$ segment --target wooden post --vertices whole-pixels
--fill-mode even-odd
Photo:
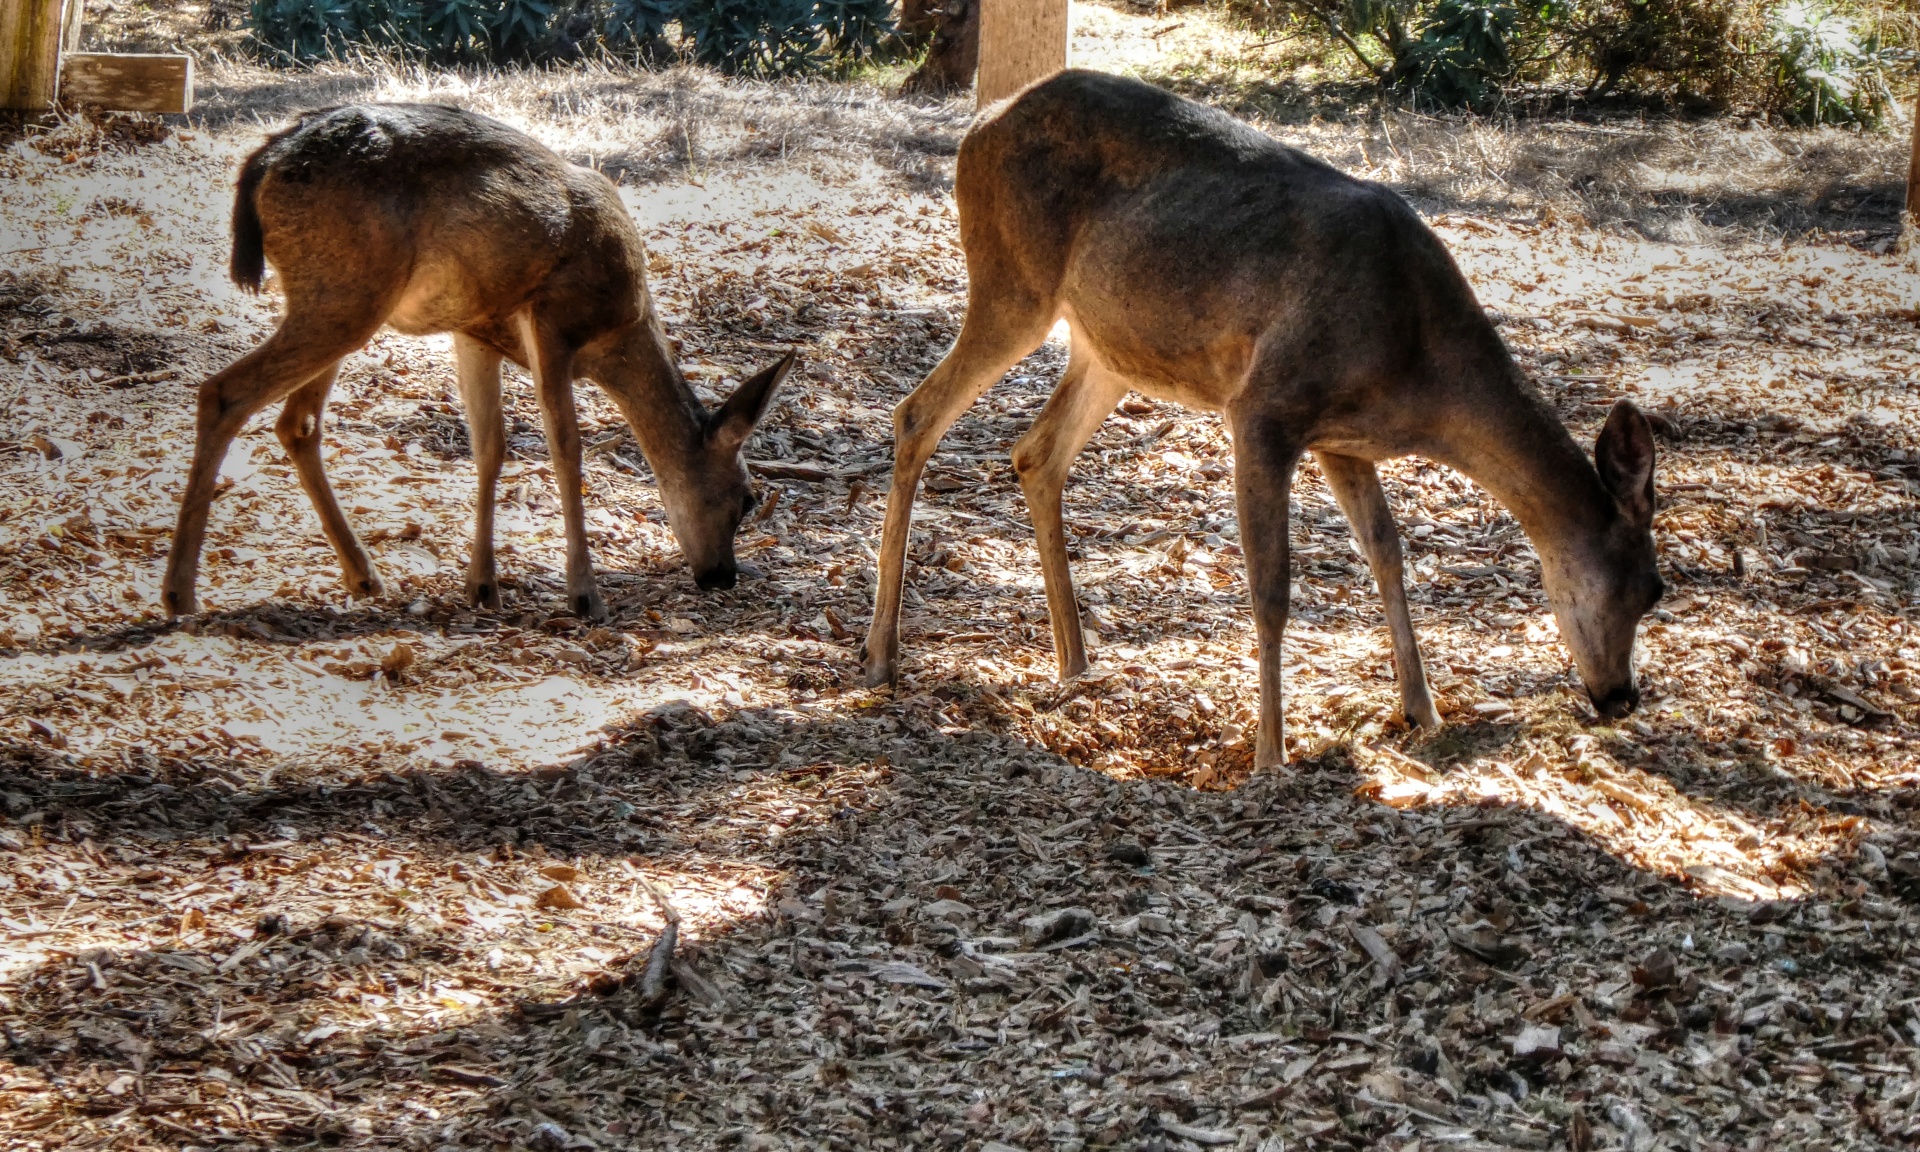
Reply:
[[[63,30],[63,0],[0,0],[0,107],[13,110],[44,111],[52,106],[57,91],[59,52]]]
[[[61,48],[62,53],[72,53],[80,51],[83,28],[85,0],[67,0],[63,22],[63,29]]]
[[[976,86],[979,107],[1012,95],[1028,85],[1068,67],[1069,0],[975,0],[980,4],[979,57]]]

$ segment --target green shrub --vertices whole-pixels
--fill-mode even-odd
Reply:
[[[1768,28],[1774,71],[1773,110],[1792,122],[1804,124],[1877,124],[1890,98],[1882,73],[1890,61],[1873,36],[1862,37],[1852,22],[1824,7],[1799,0],[1791,0],[1769,13]]]
[[[1622,91],[1679,101],[1724,105],[1731,98],[1744,57],[1735,44],[1744,31],[1739,27],[1742,9],[1727,0],[1577,0],[1567,22],[1568,56],[1585,67],[1591,79],[1586,90],[1591,97]]]
[[[357,38],[359,33],[351,8],[340,0],[254,0],[250,13],[250,21],[258,36],[271,47],[301,60],[313,59],[330,55],[347,42]],[[261,29],[271,30],[268,35],[261,35]]]
[[[1418,38],[1407,47],[1401,66],[1408,84],[1415,92],[1442,105],[1480,107],[1495,97],[1514,70],[1510,45],[1518,15],[1511,5],[1495,0],[1440,0]]]
[[[860,60],[897,47],[890,0],[583,0],[578,8],[564,8],[553,0],[252,0],[251,25],[255,39],[269,51],[303,61],[335,55],[354,44],[388,45],[439,60],[522,60],[579,54],[582,35],[613,52],[635,51],[648,58],[664,58],[675,50],[670,33],[677,30],[692,58],[731,73],[766,75],[806,71],[840,60]]]
[[[883,54],[900,45],[893,3],[889,0],[814,0],[814,18],[824,37],[831,55],[840,59],[861,60]]]
[[[1870,124],[1879,121],[1891,99],[1887,84],[1897,58],[1870,28],[1911,35],[1920,25],[1911,16],[1895,18],[1895,7],[1860,9],[1878,15],[1873,21],[1849,19],[1826,4],[1865,0],[1499,0],[1216,0],[1244,22],[1262,31],[1295,35],[1311,25],[1360,64],[1378,84],[1424,102],[1477,109],[1496,102],[1518,82],[1584,88],[1587,99],[1619,96],[1686,107],[1720,109],[1738,105],[1803,124]],[[1897,0],[1907,13],[1920,8],[1918,0]]]
[[[804,71],[818,63],[821,33],[814,22],[812,0],[700,0],[683,5],[679,22],[691,43],[694,60],[729,73],[769,75]]]
[[[486,52],[489,12],[484,0],[422,0],[421,17],[413,28],[413,37],[401,41],[419,49],[430,57],[443,60],[461,59]]]
[[[602,25],[602,36],[608,46],[617,50],[637,50],[650,55],[665,44],[668,25],[680,19],[681,5],[674,0],[613,0],[607,9]]]

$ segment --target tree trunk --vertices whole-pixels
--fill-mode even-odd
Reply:
[[[1903,226],[1907,230],[1920,230],[1920,92],[1917,91],[1911,136],[1910,159],[1904,204],[1905,208]]]
[[[930,94],[944,94],[965,90],[973,85],[978,62],[980,0],[923,0],[910,6],[912,17],[924,28],[930,21],[932,30],[926,61],[904,82],[903,91]],[[903,7],[903,29],[909,18],[909,7]]]

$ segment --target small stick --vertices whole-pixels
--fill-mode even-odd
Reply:
[[[665,920],[663,930],[650,952],[648,963],[642,978],[639,998],[642,1008],[657,1008],[666,998],[665,980],[670,970],[679,934],[680,917],[663,892],[649,880],[642,879],[642,883],[659,907]]]
[[[154,371],[130,373],[89,382],[98,387],[125,387],[142,384],[160,382],[176,378],[179,374],[178,369],[163,369]]]

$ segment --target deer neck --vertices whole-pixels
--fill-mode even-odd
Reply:
[[[1594,464],[1543,400],[1519,379],[1517,368],[1509,376],[1512,387],[1482,400],[1462,419],[1444,422],[1435,456],[1466,474],[1486,489],[1513,514],[1544,559],[1567,555],[1607,527],[1617,512],[1616,504],[1602,483]]]
[[[707,413],[671,356],[663,333],[650,313],[640,322],[633,325],[607,347],[583,358],[581,372],[599,383],[614,402],[639,441],[643,453],[659,478],[680,471],[704,443],[707,430]]]

